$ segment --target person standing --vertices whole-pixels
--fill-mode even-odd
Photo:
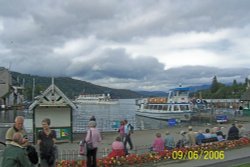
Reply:
[[[25,139],[21,136],[23,136],[21,133],[17,132],[16,131],[13,135],[12,140],[3,151],[2,160],[2,167],[32,167],[32,165],[27,155],[26,149],[24,149],[22,145]]]
[[[125,135],[124,121],[122,121],[120,122],[120,126],[118,130],[118,131],[120,135],[121,141],[124,141]]]
[[[55,167],[56,155],[56,149],[55,145],[56,139],[56,134],[55,130],[51,130],[50,127],[51,122],[49,118],[46,118],[42,120],[42,128],[43,128],[40,132],[39,130],[37,144],[39,145],[40,155],[40,163],[41,167]]]
[[[88,148],[87,146],[87,167],[95,167],[97,166],[96,159],[97,154],[98,146],[101,141],[102,140],[101,135],[99,131],[96,127],[96,122],[94,121],[90,121],[88,124],[89,130],[88,128],[87,134],[85,140],[85,141],[87,144],[87,145],[91,143],[92,143],[93,148],[89,149]]]
[[[188,129],[188,133],[187,134],[189,146],[193,146],[196,145],[196,133],[192,130],[192,126],[189,126]]]
[[[22,116],[18,116],[15,118],[15,122],[13,126],[8,129],[5,135],[6,144],[8,145],[9,144],[13,141],[12,140],[14,133],[19,132],[21,135],[22,133],[22,137],[25,139],[23,139],[23,143],[21,143],[22,146],[26,146],[28,143],[27,133],[24,128],[23,126],[24,122],[24,117]]]
[[[132,134],[131,130],[131,126],[132,126],[130,123],[129,125],[127,120],[124,120],[124,131],[125,133],[124,146],[127,154],[127,149],[126,148],[127,142],[129,144],[130,148],[131,151],[133,148],[133,144],[131,138],[131,132]]]

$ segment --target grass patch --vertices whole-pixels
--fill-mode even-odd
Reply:
[[[232,167],[250,167],[250,163],[245,163],[247,164],[243,164],[234,166]]]

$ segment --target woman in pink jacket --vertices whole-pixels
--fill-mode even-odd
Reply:
[[[99,131],[96,127],[96,123],[95,121],[91,121],[88,123],[89,131],[88,129],[87,134],[85,140],[87,144],[90,143],[92,143],[93,148],[89,149],[88,148],[87,146],[87,167],[94,167],[98,166],[96,164],[96,160],[97,150],[98,146],[102,139],[101,140],[101,135]]]
[[[118,131],[120,135],[121,140],[123,143],[125,136],[125,132],[124,121],[122,121],[120,122],[120,126],[118,130]]]
[[[159,152],[164,150],[164,140],[161,136],[161,133],[156,133],[156,137],[153,142],[152,146],[152,150],[156,152]]]
[[[122,143],[121,138],[119,135],[117,138],[116,136],[116,140],[112,143],[112,151],[113,152],[109,153],[108,157],[109,157],[112,158],[110,157],[124,156],[125,154],[123,141]]]

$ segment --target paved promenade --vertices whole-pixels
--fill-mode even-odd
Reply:
[[[153,166],[158,166],[162,167],[167,166],[179,167],[196,166],[202,166],[207,165],[216,166],[218,165],[214,163],[219,163],[250,156],[250,147],[243,147],[245,148],[236,149],[225,151],[225,155],[224,159],[218,160],[174,160],[158,163]],[[155,133],[160,132],[164,138],[165,136],[165,132],[168,131],[174,135],[176,141],[177,139],[178,141],[179,133],[182,129],[187,131],[187,126],[183,127],[177,126],[176,127],[172,127],[168,128],[151,130],[145,130],[135,131],[132,135],[132,140],[135,147],[134,151],[129,149],[130,153],[134,153],[149,152],[148,147],[149,148],[154,138],[155,138]],[[106,154],[107,149],[109,149],[108,152],[109,152],[111,148],[111,144],[114,140],[117,135],[118,137],[118,132],[113,132],[109,133],[103,133],[103,140],[99,148],[98,158],[99,157],[101,157]],[[67,149],[70,152],[69,150],[76,150],[76,153],[79,147],[78,145],[79,141],[75,141],[72,143],[67,143],[59,144],[59,146],[58,144],[59,152],[63,153],[62,152],[66,153]],[[228,130],[231,126],[231,124],[220,124],[216,125],[193,126],[193,131],[203,130],[217,126],[223,126],[222,130],[224,134],[227,134]],[[249,132],[250,128],[250,123],[243,123],[244,126]],[[77,159],[85,159],[85,157],[77,157]],[[220,165],[220,167],[224,166]],[[63,158],[65,157],[60,157]]]
[[[245,160],[245,161],[249,162],[250,156],[250,147],[243,147],[245,148],[236,149],[225,151],[225,158],[220,160],[171,160],[159,163],[154,164],[153,166],[166,167],[164,166],[173,167],[182,167],[193,166],[191,167],[200,166],[220,166],[220,167],[232,165],[235,163],[239,164]],[[163,135],[161,136],[164,137],[167,130],[174,135],[176,142],[179,137],[179,133],[182,129],[187,131],[187,126],[175,126],[177,127],[172,127],[160,129],[150,130],[145,130],[135,131],[132,135],[132,139],[134,146],[134,150],[129,150],[130,153],[135,153],[148,152],[156,133],[159,132]],[[64,159],[85,159],[85,156],[78,156],[79,143],[80,137],[72,143],[64,143],[58,144],[59,154],[59,160]],[[98,157],[100,158],[108,153],[111,149],[111,144],[118,135],[118,132],[106,132],[102,134],[103,140],[98,150]],[[193,131],[203,130],[217,126],[223,126],[222,130],[224,134],[227,134],[228,130],[231,126],[231,124],[225,124],[211,125],[207,124],[202,126],[193,126]],[[243,125],[249,132],[250,128],[250,123],[243,123]]]

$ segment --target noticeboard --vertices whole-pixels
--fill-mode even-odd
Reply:
[[[227,122],[228,120],[227,115],[218,115],[216,116],[216,120],[218,123]]]
[[[175,126],[177,122],[176,123],[176,119],[169,119],[168,122],[168,126]]]
[[[116,121],[113,121],[111,126],[113,130],[114,129],[118,129],[120,125],[120,121],[118,120],[114,120]]]
[[[71,133],[72,135],[71,130],[71,128],[69,127],[54,127],[56,128],[51,128],[51,129],[56,131],[56,136],[57,138],[55,139],[60,140],[66,140],[70,141],[71,139]],[[38,134],[39,131],[43,129],[41,128],[37,128],[36,130],[36,134]]]

